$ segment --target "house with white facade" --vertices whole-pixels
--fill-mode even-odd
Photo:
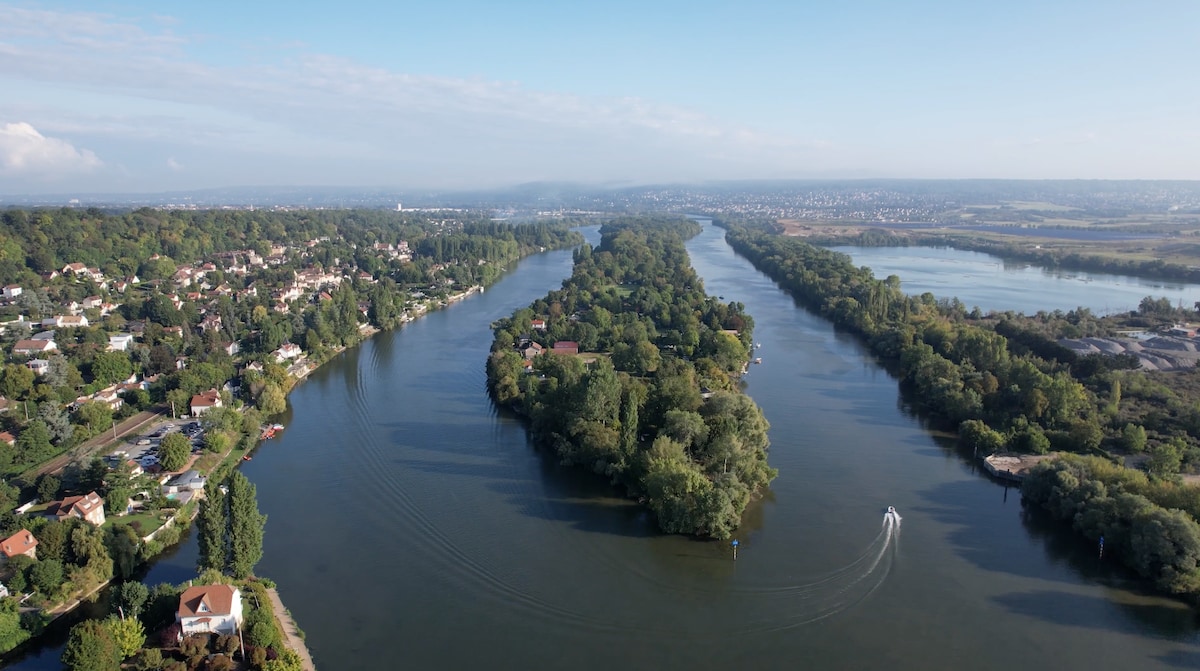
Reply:
[[[134,335],[126,333],[121,333],[108,336],[109,343],[107,348],[111,351],[127,351],[134,340]]]
[[[234,635],[243,621],[243,613],[240,590],[230,585],[207,585],[187,588],[181,596],[175,620],[180,624],[182,636],[210,633]]]

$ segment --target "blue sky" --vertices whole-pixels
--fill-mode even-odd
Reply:
[[[418,3],[330,2],[0,2],[0,194],[141,191],[247,185],[336,185],[417,188],[475,188],[547,180],[616,184],[767,178],[919,177],[1200,179],[1200,39],[1200,3],[1189,0],[1151,2],[1050,0],[983,3],[937,0],[813,2],[477,2],[458,0]]]

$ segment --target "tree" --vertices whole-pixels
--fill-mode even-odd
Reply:
[[[63,583],[63,563],[56,559],[43,559],[35,563],[29,572],[29,580],[36,589],[44,595],[49,595]]]
[[[53,441],[60,444],[70,439],[74,430],[69,417],[59,404],[51,401],[40,405],[38,409],[38,417],[45,425],[49,431]]]
[[[38,480],[37,485],[37,493],[38,501],[43,502],[47,502],[55,500],[61,487],[61,483],[60,479],[51,474],[47,473],[42,475]]]
[[[263,667],[264,671],[301,671],[303,667],[299,655],[290,649],[285,649],[276,659],[268,661]]]
[[[0,653],[8,652],[29,638],[29,632],[21,627],[20,613],[18,611],[18,603],[16,599],[3,599],[0,603]]]
[[[112,610],[128,618],[136,618],[140,616],[150,597],[149,589],[143,583],[136,581],[127,581],[112,591]]]
[[[229,527],[230,531],[229,572],[233,577],[244,578],[251,576],[254,567],[262,557],[263,530],[267,517],[260,513],[257,506],[255,486],[239,471],[234,471],[229,480]]]
[[[94,401],[88,401],[80,406],[77,412],[77,419],[79,424],[88,427],[94,434],[111,427],[113,420],[113,414],[111,408],[105,403]]]
[[[1136,453],[1141,452],[1145,449],[1147,438],[1145,430],[1142,426],[1131,423],[1127,423],[1122,431],[1122,447],[1130,452]]]
[[[106,542],[107,550],[113,562],[113,570],[116,577],[123,579],[127,579],[131,577],[138,564],[140,556],[140,539],[135,531],[129,525],[113,525],[108,528]]]
[[[199,547],[198,570],[213,569],[224,570],[228,563],[229,528],[227,512],[228,500],[211,479],[205,486],[205,496],[200,503],[198,526],[198,541]]]
[[[61,658],[62,663],[70,671],[118,671],[122,660],[121,651],[105,624],[97,620],[86,620],[72,627],[68,641]]]
[[[132,656],[145,645],[146,637],[144,626],[137,618],[133,617],[120,618],[115,616],[110,616],[104,623],[105,628],[108,632],[116,647],[122,660]]]
[[[168,471],[176,471],[182,468],[186,463],[190,454],[190,442],[187,437],[180,433],[174,431],[161,439],[159,459],[164,469]]]
[[[286,397],[282,388],[277,384],[273,382],[267,382],[258,400],[258,408],[263,415],[273,415],[281,413],[286,410]]]
[[[16,442],[15,447],[19,462],[25,464],[36,464],[53,456],[54,450],[51,441],[51,434],[45,423],[40,418],[31,421],[19,435]]]
[[[94,382],[106,386],[129,378],[133,371],[132,364],[128,354],[122,351],[97,352],[91,363],[91,373]]]
[[[9,399],[16,399],[25,398],[32,389],[35,379],[35,375],[33,371],[25,366],[17,364],[5,364],[0,379],[0,394]]]

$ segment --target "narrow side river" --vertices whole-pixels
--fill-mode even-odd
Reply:
[[[894,381],[853,341],[802,309],[724,243],[721,230],[709,226],[687,246],[709,293],[744,303],[756,322],[762,365],[751,365],[745,385],[771,422],[771,462],[781,472],[767,496],[748,510],[735,563],[728,544],[657,535],[647,514],[592,476],[559,467],[529,445],[521,421],[493,407],[485,391],[484,366],[492,321],[554,288],[570,273],[570,251],[531,257],[491,289],[348,352],[313,375],[292,394],[284,435],[265,444],[243,469],[258,488],[260,506],[269,516],[261,573],[276,580],[321,669],[754,669],[1129,669],[1192,668],[1200,664],[1200,637],[1194,612],[1177,602],[1130,589],[1128,578],[1062,529],[1022,510],[1019,494],[985,478],[906,408]],[[195,560],[194,540],[155,568],[150,581],[185,574]],[[883,523],[885,507],[895,505],[904,520],[898,529]]]

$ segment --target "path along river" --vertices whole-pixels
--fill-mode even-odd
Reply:
[[[561,468],[530,447],[521,421],[493,407],[485,392],[483,362],[491,340],[489,323],[553,289],[570,271],[570,252],[553,252],[528,259],[493,288],[342,355],[293,391],[285,434],[265,444],[243,470],[258,486],[260,506],[269,516],[261,573],[275,579],[322,669],[471,668],[506,669],[851,669],[1176,668],[1200,665],[1200,635],[1193,612],[1172,600],[1139,593],[1121,572],[1054,524],[1022,511],[1019,494],[987,479],[908,409],[893,380],[853,341],[802,309],[724,243],[721,230],[709,226],[687,246],[710,294],[743,302],[756,321],[763,365],[751,366],[745,384],[772,424],[771,463],[781,471],[766,498],[746,512],[736,563],[728,544],[657,535],[649,517],[592,476]],[[147,581],[187,579],[196,556],[193,538],[156,565]],[[14,668],[56,668],[49,649]],[[883,518],[888,504],[899,508],[903,528]]]

